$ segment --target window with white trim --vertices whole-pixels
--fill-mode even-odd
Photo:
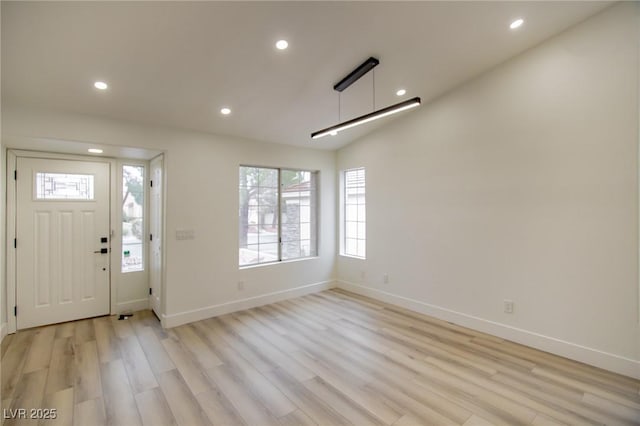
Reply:
[[[317,254],[317,172],[302,170],[240,166],[239,171],[239,267],[316,256]]]
[[[348,169],[343,172],[343,181],[344,185],[343,192],[344,199],[343,212],[343,234],[342,254],[362,258],[366,258],[366,218],[365,187],[366,181],[364,168]]]

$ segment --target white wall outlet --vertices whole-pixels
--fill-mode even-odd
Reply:
[[[384,284],[388,284],[389,282],[389,275],[385,273],[384,275],[383,273],[383,282]]]
[[[511,300],[505,299],[504,302],[504,312],[510,314],[512,314],[514,309],[514,302]]]
[[[244,281],[238,281],[237,283],[237,287],[238,291],[243,291],[244,289],[245,284]]]

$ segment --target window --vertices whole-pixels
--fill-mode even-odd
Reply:
[[[344,212],[343,235],[344,239],[343,244],[343,254],[362,258],[366,258],[366,215],[365,192],[365,168],[358,168],[344,171],[343,181],[344,183]]]
[[[36,200],[94,200],[94,175],[76,174],[54,173],[38,172],[36,175]]]
[[[239,166],[239,266],[245,266],[315,256],[317,251],[316,222],[316,188],[317,172],[283,169]]]
[[[124,165],[122,169],[123,192],[122,205],[122,273],[144,270],[144,206],[144,167],[135,165]]]

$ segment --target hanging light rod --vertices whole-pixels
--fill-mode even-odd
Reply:
[[[421,100],[418,96],[413,98],[393,105],[358,117],[321,130],[311,133],[311,139],[317,139],[329,135],[334,135],[341,131],[369,122],[381,118],[409,109],[419,106],[421,104]]]
[[[333,86],[334,90],[341,92],[343,91],[379,64],[379,60],[373,57],[370,57],[339,82]]]

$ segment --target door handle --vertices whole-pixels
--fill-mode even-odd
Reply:
[[[108,252],[108,248],[102,248],[99,250],[94,251],[94,253],[105,254],[109,253]]]

